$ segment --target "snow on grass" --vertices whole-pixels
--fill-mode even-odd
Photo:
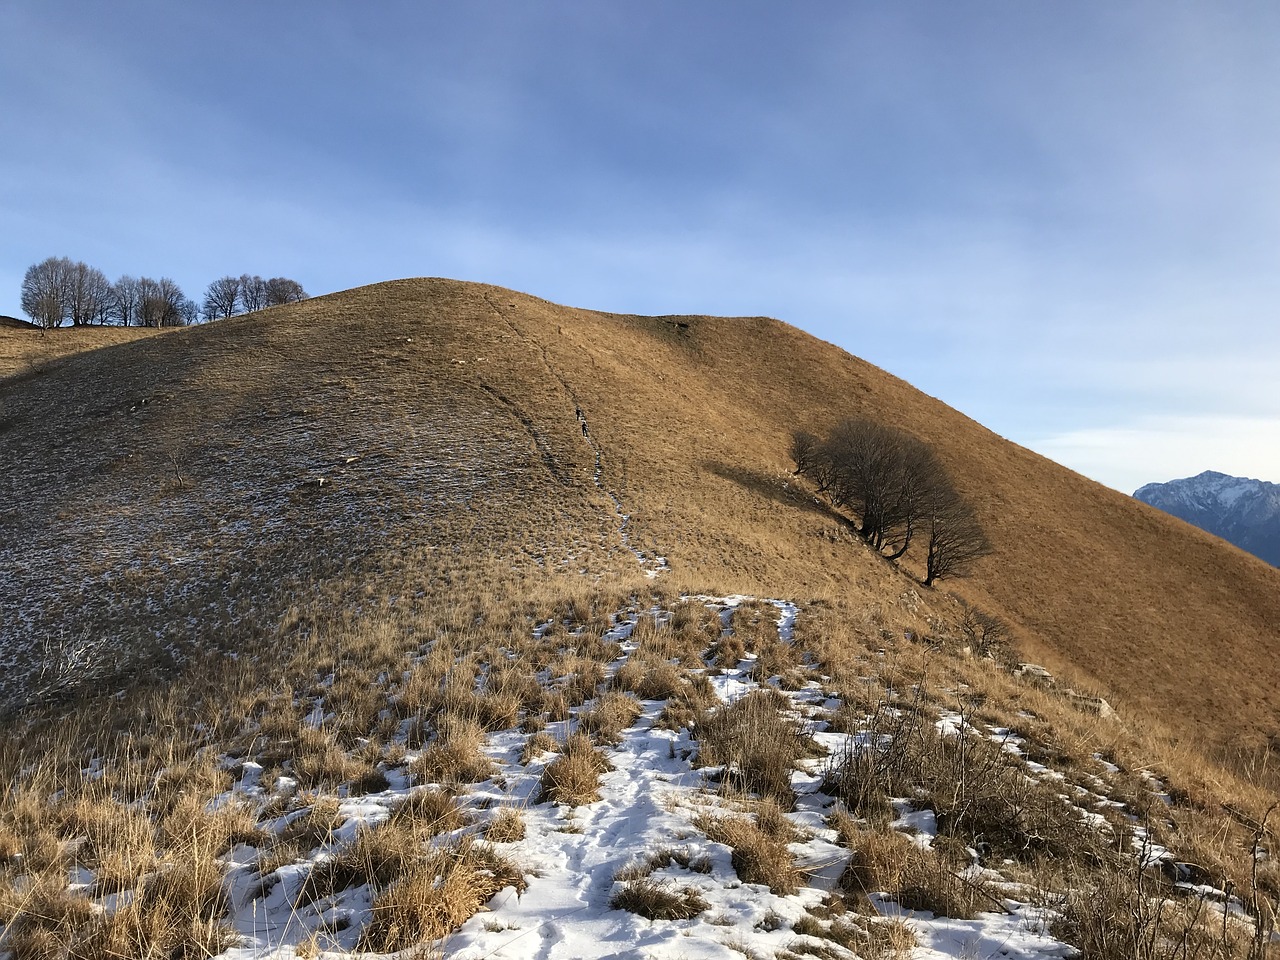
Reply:
[[[623,610],[612,617],[599,642],[610,657],[596,695],[545,727],[547,749],[527,750],[532,733],[520,727],[492,730],[482,740],[492,775],[471,785],[416,782],[415,763],[435,742],[400,750],[400,761],[381,765],[383,787],[355,796],[350,788],[300,795],[295,776],[269,776],[261,762],[225,757],[224,767],[235,772],[234,786],[213,801],[211,810],[249,802],[263,812],[257,828],[267,838],[237,843],[220,857],[236,944],[218,955],[227,960],[359,953],[388,891],[406,882],[400,866],[379,867],[387,856],[419,862],[434,851],[475,851],[513,865],[515,871],[479,911],[445,934],[433,947],[455,958],[719,958],[859,955],[854,946],[887,934],[896,920],[915,936],[914,958],[1051,958],[1073,956],[1074,949],[1051,935],[1053,900],[999,871],[1005,866],[969,847],[960,860],[933,807],[916,796],[886,798],[888,821],[879,828],[855,819],[824,786],[833,765],[861,751],[885,750],[889,737],[870,728],[847,734],[826,730],[826,718],[842,706],[811,667],[811,681],[790,691],[753,677],[751,652],[736,665],[697,668],[716,696],[714,711],[728,711],[768,688],[770,702],[811,748],[794,763],[782,802],[727,790],[729,766],[699,766],[701,724],[664,726],[665,699],[640,700],[634,720],[597,747],[603,758],[595,800],[572,805],[541,800],[545,770],[565,754],[559,743],[579,735],[583,717],[603,701],[618,671],[673,614],[658,608]],[[923,869],[945,888],[966,891],[967,906],[957,918],[903,905],[912,902],[946,903],[942,894],[905,896],[892,889],[852,891],[845,880],[864,838],[884,830],[902,849],[896,869]],[[1032,785],[1061,784],[1062,773],[1024,757],[1025,741],[1003,727],[984,728],[964,714],[938,709],[918,728],[951,749],[962,739],[980,745]],[[792,644],[799,610],[792,602],[741,597],[687,597],[720,617],[721,635],[733,632],[733,612],[748,603],[776,608],[776,640]],[[1107,798],[1078,785],[1060,798],[1080,821],[1108,836],[1113,824],[1090,808]],[[1155,867],[1171,856],[1139,825],[1129,835],[1134,862]],[[317,701],[301,719],[310,730],[327,724],[333,712]],[[900,719],[931,707],[917,700],[885,708],[882,715]],[[1234,903],[1221,891],[1182,883],[1188,895]],[[551,621],[530,624],[530,635],[543,641],[562,625]],[[80,888],[93,882],[93,873],[82,868],[71,878]],[[425,824],[416,810],[446,810]],[[393,848],[378,845],[379,830],[389,832]],[[573,632],[559,634],[564,647],[575,646]],[[311,837],[290,849],[288,837]],[[367,848],[365,862],[351,852]]]

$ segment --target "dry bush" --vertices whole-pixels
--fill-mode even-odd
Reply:
[[[683,920],[692,919],[710,906],[694,888],[676,889],[673,884],[656,882],[646,878],[629,880],[610,899],[610,908],[632,912],[651,920]]]
[[[912,910],[929,912],[958,919],[971,919],[979,912],[990,909],[998,903],[987,891],[984,884],[956,873],[945,859],[933,851],[913,846],[906,858],[902,875],[896,889],[890,893],[903,907]]]
[[[687,728],[692,729],[698,718],[721,702],[710,681],[705,675],[698,673],[690,676],[689,682],[685,684],[669,698],[654,724],[656,728],[679,730]]]
[[[523,874],[515,865],[494,853],[491,848],[469,841],[437,849],[417,859],[399,879],[376,897],[371,910],[372,916],[360,939],[358,950],[382,953],[390,953],[433,942],[446,936],[483,908],[492,897],[507,886],[514,886],[520,892],[526,887]]]
[[[303,789],[335,789],[340,785],[353,782],[368,773],[368,766],[351,756],[328,729],[311,727],[304,724],[296,731],[292,758],[289,764],[290,771]]]
[[[879,892],[894,893],[903,886],[909,863],[915,852],[915,846],[907,836],[884,825],[863,829],[851,820],[845,819],[836,824],[840,842],[851,850],[851,857],[838,885],[848,895],[864,898],[870,894]]]
[[[622,732],[633,724],[643,711],[641,704],[631,695],[615,691],[611,691],[598,697],[591,709],[579,715],[579,729],[601,742],[615,744],[620,743]]]
[[[712,840],[732,847],[731,861],[738,876],[743,882],[767,885],[773,893],[780,895],[792,895],[801,884],[803,877],[784,841],[767,834],[748,818],[743,816],[717,816],[701,815],[693,823]]]
[[[1079,948],[1092,960],[1269,960],[1280,953],[1268,944],[1270,930],[1256,941],[1254,925],[1234,921],[1224,924],[1220,909],[1196,898],[1171,899],[1171,891],[1134,864],[1112,863],[1100,871],[1072,877],[1051,928],[1052,934]]]
[[[718,639],[711,648],[711,661],[715,667],[725,670],[731,670],[737,668],[746,655],[746,648],[741,638],[735,634],[728,634]]]
[[[1084,821],[1079,812],[1059,797],[1057,790],[1030,778],[1021,762],[963,721],[958,735],[943,735],[919,704],[892,710],[883,704],[870,721],[866,739],[854,741],[829,765],[823,788],[841,799],[850,811],[872,820],[884,820],[892,814],[886,799],[890,796],[911,796],[936,812],[940,833],[970,844],[985,843],[994,854],[1027,862],[1044,855],[1093,863],[1104,854],[1108,840]]]
[[[92,901],[83,894],[69,892],[64,878],[55,877],[39,879],[30,889],[19,891],[6,884],[0,888],[0,921],[4,922],[4,935],[0,944],[18,960],[71,955],[70,946],[92,928],[99,914]]]
[[[517,842],[524,839],[526,834],[526,828],[523,813],[519,808],[510,806],[502,806],[496,811],[486,827],[484,833],[485,839],[492,843],[508,843]]]
[[[83,795],[59,808],[56,813],[62,837],[73,845],[76,860],[94,871],[95,891],[100,895],[132,888],[144,874],[153,869],[157,861],[154,824],[142,811],[119,804],[108,798]]]
[[[260,846],[268,841],[269,835],[259,826],[256,811],[246,802],[240,799],[226,802],[211,810],[207,802],[199,797],[187,794],[180,798],[160,821],[157,837],[160,844],[166,848],[180,847],[187,844],[216,855],[223,854],[237,844]]]
[[[573,733],[561,746],[561,755],[544,767],[537,802],[551,802],[573,806],[594,802],[600,799],[599,784],[601,775],[611,768],[603,753],[595,748],[588,737],[581,733]]]
[[[175,853],[175,861],[141,879],[134,896],[113,913],[105,913],[82,894],[69,893],[63,885],[37,887],[24,896],[5,931],[5,945],[17,959],[52,957],[74,960],[95,960],[106,957],[171,958],[208,957],[222,952],[235,943],[237,936],[224,919],[229,905],[222,883],[222,867],[202,851],[186,850]]]
[[[723,782],[728,789],[750,792],[775,799],[789,808],[795,802],[790,778],[798,760],[815,754],[814,741],[805,734],[802,724],[781,712],[791,704],[785,696],[773,690],[755,690],[733,703],[706,713],[696,721],[693,732],[699,743],[696,766],[720,766],[724,768]]]
[[[494,774],[494,762],[484,753],[485,733],[480,724],[470,716],[446,713],[437,719],[437,739],[428,746],[411,766],[411,773],[421,781],[450,784],[468,784],[486,780]]]
[[[552,678],[559,683],[558,690],[563,696],[569,707],[577,706],[595,697],[599,686],[606,678],[605,664],[598,660],[573,654],[562,658],[552,665]],[[557,718],[548,716],[553,721]]]

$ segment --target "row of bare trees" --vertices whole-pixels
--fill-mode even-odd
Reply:
[[[791,452],[797,474],[808,478],[836,509],[852,515],[854,529],[870,546],[892,561],[903,557],[914,543],[924,543],[925,585],[961,573],[968,564],[991,551],[991,546],[971,507],[961,497],[939,459],[927,444],[900,430],[864,419],[843,420],[823,438],[800,429],[793,434]]]
[[[28,268],[22,282],[21,307],[40,328],[49,329],[68,323],[74,326],[106,324],[155,327],[180,326],[198,322],[202,309],[172,279],[122,276],[113,283],[100,270],[65,257],[51,257]],[[286,278],[265,279],[245,274],[239,277],[224,277],[209,285],[202,310],[205,319],[214,319],[308,298],[300,283]]]
[[[268,307],[305,300],[308,296],[300,284],[293,280],[281,277],[266,279],[245,274],[238,277],[228,275],[212,282],[206,290],[203,306],[204,315],[209,319],[227,318],[238,314],[251,312]]]

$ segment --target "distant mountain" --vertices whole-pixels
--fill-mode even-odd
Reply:
[[[1145,485],[1135,492],[1135,498],[1224,539],[1274,565],[1280,566],[1280,484],[1231,476],[1212,471],[1206,471],[1195,477]]]

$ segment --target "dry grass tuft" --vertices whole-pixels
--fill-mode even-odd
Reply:
[[[611,908],[632,912],[651,920],[685,920],[693,918],[707,909],[709,905],[696,889],[689,887],[677,890],[673,884],[657,882],[646,878],[627,881],[619,891],[614,894],[610,901]]]
[[[561,747],[561,755],[546,766],[542,775],[537,803],[551,802],[573,806],[594,802],[600,799],[599,788],[600,777],[611,768],[603,753],[594,747],[588,737],[581,733],[574,733],[568,737]]]
[[[494,762],[484,753],[485,731],[478,721],[469,716],[454,714],[444,714],[437,721],[437,739],[428,746],[411,766],[411,772],[419,781],[459,785],[475,783],[488,779],[494,772]]]
[[[390,819],[391,824],[411,826],[415,833],[425,836],[435,836],[466,827],[471,821],[454,796],[442,790],[431,788],[422,788],[412,792],[394,807]]]
[[[491,898],[508,885],[524,890],[523,875],[515,866],[483,845],[465,842],[457,845],[436,850],[418,860],[374,900],[371,919],[361,936],[358,949],[378,953],[390,953],[442,939],[482,909]]]
[[[745,883],[758,883],[768,886],[774,894],[789,895],[795,892],[804,879],[784,841],[767,834],[748,818],[741,816],[712,816],[704,815],[695,820],[695,825],[713,841],[723,843],[732,848],[732,863],[739,878]]]
[[[616,691],[611,691],[598,697],[593,707],[579,716],[579,729],[603,743],[616,744],[620,742],[622,731],[631,726],[643,711],[640,702],[630,695]]]
[[[784,695],[772,690],[755,690],[730,705],[706,713],[696,722],[693,732],[699,743],[696,766],[724,766],[723,783],[731,790],[753,792],[776,800],[789,808],[794,802],[794,793],[791,787],[791,775],[799,758],[815,754],[813,740],[805,734],[802,724],[781,712],[791,704]]]
[[[492,843],[511,843],[525,839],[526,829],[523,813],[518,807],[504,806],[497,810],[485,829],[484,835],[486,840]]]

